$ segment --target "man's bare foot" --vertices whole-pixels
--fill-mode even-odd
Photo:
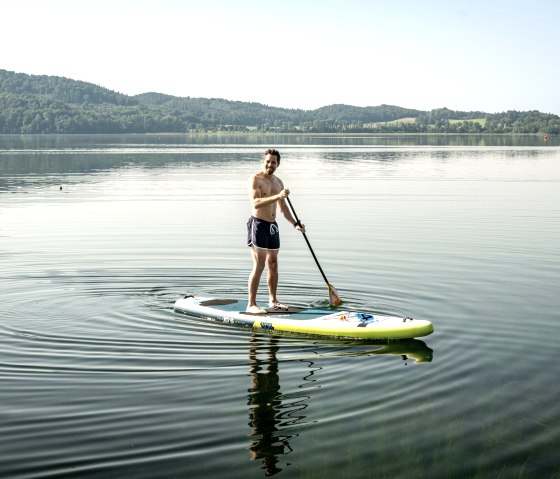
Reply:
[[[275,310],[283,311],[287,311],[289,308],[290,307],[279,302],[271,302],[269,306]]]
[[[247,306],[246,312],[254,314],[265,314],[267,313],[266,309],[263,308],[258,306],[258,305]]]

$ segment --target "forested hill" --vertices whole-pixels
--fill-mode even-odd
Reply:
[[[490,114],[479,111],[471,112],[452,111],[446,108],[423,111],[388,105],[361,107],[345,105],[330,105],[314,110],[289,109],[274,107],[258,103],[209,98],[178,97],[153,92],[130,96],[89,83],[56,76],[30,75],[0,69],[0,133],[9,134],[53,133],[135,133],[231,131],[290,132],[340,132],[485,133],[560,134],[560,117],[535,111],[525,112],[512,111]]]
[[[41,95],[61,102],[75,104],[82,104],[86,103],[95,104],[133,105],[139,102],[133,98],[87,82],[72,80],[65,78],[56,76],[36,75],[29,75],[22,73],[15,73],[4,70],[0,70],[0,93],[4,93],[18,95]]]

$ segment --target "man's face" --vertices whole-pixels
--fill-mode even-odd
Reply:
[[[264,158],[263,165],[263,170],[267,175],[271,175],[275,172],[279,165],[278,166],[278,161],[276,156],[271,154],[267,154]]]

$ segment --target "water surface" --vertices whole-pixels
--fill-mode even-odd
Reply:
[[[536,137],[467,137],[329,136],[207,137],[133,135],[129,136],[0,136],[0,290],[0,364],[2,420],[0,476],[14,478],[65,477],[265,477],[340,478],[559,477],[560,415],[555,360],[560,339],[558,283],[560,268],[560,147]],[[258,333],[209,323],[173,312],[173,303],[182,293],[244,297],[251,260],[245,244],[245,223],[250,212],[246,178],[259,167],[263,149],[278,146],[283,156],[278,174],[292,191],[291,199],[324,270],[350,308],[404,314],[434,322],[435,334],[418,340],[378,343]],[[326,303],[328,292],[302,237],[281,220],[280,299],[298,306]],[[258,297],[266,300],[264,280]]]

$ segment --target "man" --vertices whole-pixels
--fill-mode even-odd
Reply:
[[[248,245],[252,249],[253,268],[249,277],[248,286],[249,291],[247,312],[262,314],[267,311],[256,304],[257,292],[262,272],[267,265],[267,282],[269,293],[269,305],[276,309],[287,310],[287,306],[279,302],[277,298],[278,272],[278,254],[280,245],[279,230],[276,221],[277,207],[287,220],[299,231],[305,232],[305,225],[297,223],[290,210],[285,199],[289,194],[289,190],[285,188],[281,180],[274,174],[279,166],[281,157],[277,149],[269,149],[265,151],[261,170],[252,175],[249,179],[249,189],[252,205],[252,215],[247,223],[248,233]]]

